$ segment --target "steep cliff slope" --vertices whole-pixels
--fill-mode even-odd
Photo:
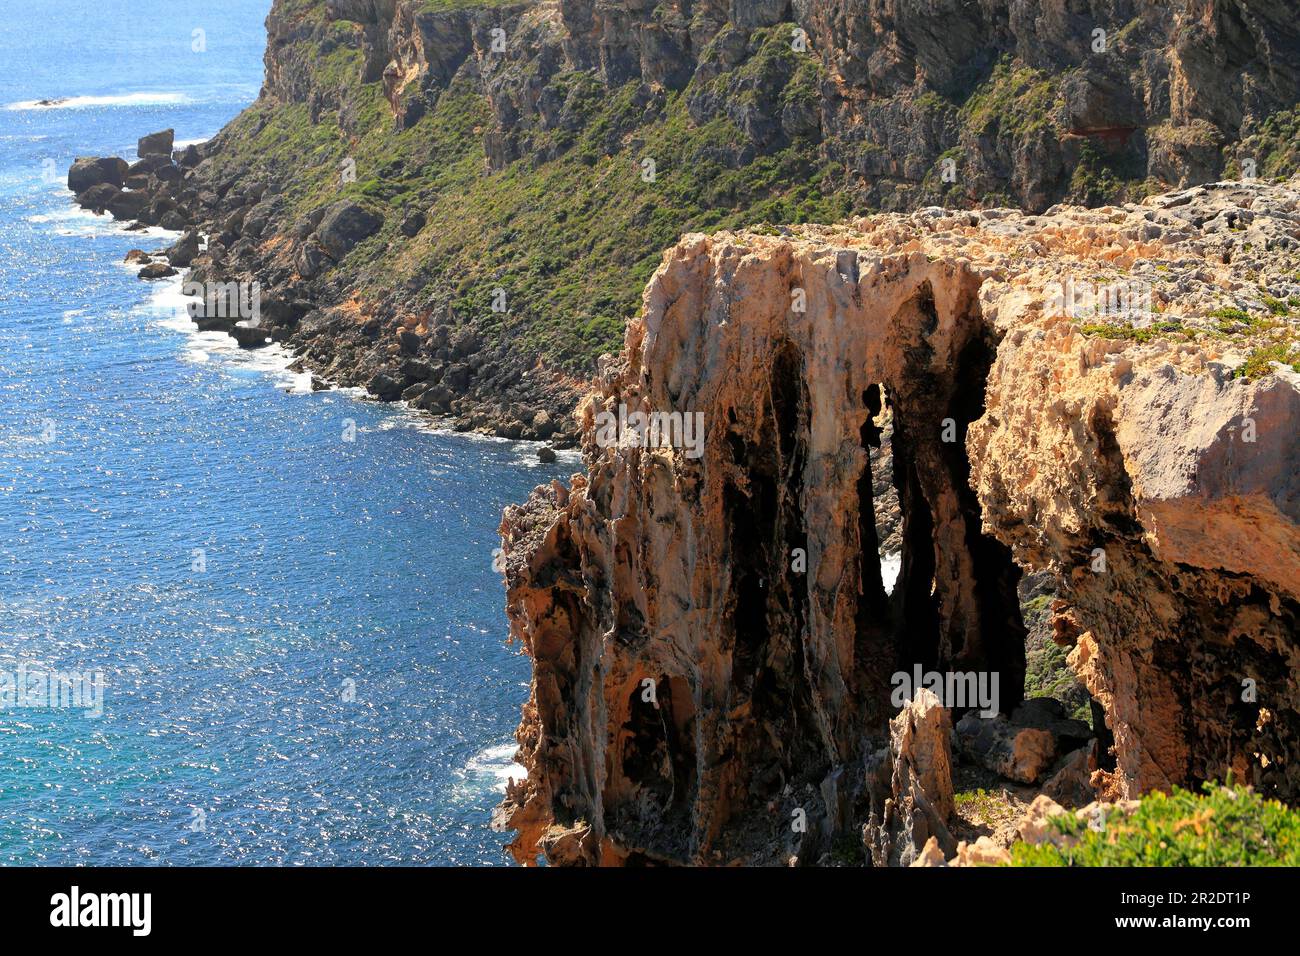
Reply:
[[[1074,0],[1032,4],[999,0],[664,0],[544,0],[276,0],[267,22],[266,81],[259,100],[192,159],[203,159],[173,190],[187,220],[203,228],[214,242],[196,261],[201,279],[261,281],[270,333],[304,351],[307,365],[323,375],[511,436],[545,437],[558,427],[602,351],[615,350],[660,252],[687,231],[841,219],[868,210],[1011,203],[1036,211],[1065,199],[1091,204],[1244,170],[1275,178],[1297,169],[1295,104],[1300,100],[1300,31],[1284,0]]]
[[[1271,795],[1300,800],[1300,344],[1300,178],[1286,184],[1224,183],[1093,210],[1065,207],[1046,215],[930,209],[824,226],[686,236],[662,258],[619,359],[605,367],[583,411],[587,472],[508,511],[503,523],[512,632],[535,662],[518,742],[528,778],[512,786],[498,822],[517,830],[516,857],[574,863],[811,861],[845,843],[878,862],[906,862],[951,821],[947,718],[933,700],[894,718],[893,675],[923,668],[1000,676],[1002,712],[1019,704],[1026,666],[1016,582],[1025,569],[1052,571],[1062,590],[1052,609],[1055,633],[1103,714],[1110,736],[1087,785],[1107,799],[1233,774]],[[894,482],[903,514],[901,579],[890,594],[881,583],[869,453],[884,409],[892,413]],[[699,416],[702,442],[653,440],[635,413]]]

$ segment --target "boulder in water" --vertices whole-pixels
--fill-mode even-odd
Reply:
[[[269,339],[268,331],[264,327],[235,323],[228,331],[242,347],[247,348],[261,347],[267,343]]]
[[[80,206],[98,213],[104,212],[119,193],[119,188],[110,183],[104,182],[91,187],[78,194],[77,201]]]
[[[68,186],[75,193],[80,194],[94,186],[107,183],[119,188],[123,186],[128,172],[128,163],[117,157],[78,157],[70,168],[68,176]]]
[[[171,128],[146,135],[138,140],[137,152],[140,157],[155,156],[162,156],[170,158],[174,141],[174,130]]]
[[[159,279],[177,275],[177,270],[173,268],[165,262],[151,262],[139,271],[139,279],[152,280]]]

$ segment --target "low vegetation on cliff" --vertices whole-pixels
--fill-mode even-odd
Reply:
[[[339,45],[310,67],[313,84],[337,97],[338,109],[324,109],[313,119],[308,105],[261,100],[227,128],[211,163],[215,176],[235,174],[282,181],[290,221],[339,198],[354,199],[382,213],[385,226],[353,251],[346,264],[366,296],[376,297],[395,287],[417,288],[405,307],[414,312],[448,306],[457,316],[470,317],[489,342],[509,341],[575,373],[590,372],[596,356],[620,346],[626,319],[635,313],[642,289],[665,249],[684,232],[735,228],[767,222],[792,223],[838,221],[852,212],[847,197],[833,190],[812,139],[798,132],[770,150],[736,152],[746,135],[727,114],[692,117],[692,104],[734,95],[771,96],[774,103],[793,103],[815,91],[820,79],[816,60],[791,50],[788,25],[755,31],[742,41],[747,52],[742,64],[713,78],[698,77],[680,91],[651,91],[635,81],[607,91],[589,71],[560,72],[549,79],[548,93],[563,105],[564,122],[533,138],[530,156],[491,170],[483,136],[493,121],[489,103],[474,79],[454,79],[425,114],[406,129],[396,129],[381,82],[364,82],[364,59],[350,23],[321,23]],[[425,223],[412,237],[402,235],[407,215],[418,210]],[[491,299],[504,288],[508,310],[494,313]],[[355,164],[355,181],[339,172],[348,163]]]
[[[658,5],[647,21],[637,8],[609,10],[625,48],[610,47],[589,2],[566,0],[554,8],[501,0],[400,0],[389,14],[364,4],[279,0],[274,7],[265,94],[214,142],[205,176],[218,184],[237,175],[269,182],[284,199],[279,232],[340,197],[360,202],[383,216],[383,226],[338,263],[338,275],[362,301],[393,300],[400,316],[441,315],[472,324],[484,341],[539,356],[555,368],[587,377],[598,354],[615,351],[663,250],[686,232],[840,220],[851,214],[927,204],[1044,206],[1064,199],[1092,204],[1137,198],[1201,165],[1228,167],[1240,159],[1229,134],[1217,128],[1210,157],[1183,118],[1167,119],[1161,100],[1142,110],[1132,91],[1153,81],[1123,72],[1135,51],[1163,47],[1176,24],[1167,10],[1128,19],[1118,8],[1095,25],[1009,22],[1014,45],[998,30],[997,15],[962,12],[943,33],[917,32],[901,10],[896,24],[850,20],[832,30],[819,4],[800,11],[778,3],[735,15],[722,3]],[[1256,108],[1239,118],[1262,176],[1282,177],[1297,168],[1293,112],[1257,113],[1282,97],[1262,85]],[[855,68],[839,48],[867,28],[895,30],[911,51],[891,67]],[[1152,126],[1150,151],[1139,131]]]
[[[1011,846],[1011,866],[1147,866],[1170,867],[1241,866],[1300,866],[1300,813],[1274,800],[1268,800],[1242,785],[1224,786],[1206,783],[1200,794],[1175,786],[1169,793],[1149,793],[1131,814],[1118,810],[1100,814],[1092,821],[1074,813],[1058,814],[1048,824],[1060,838],[1036,843],[1017,842]]]

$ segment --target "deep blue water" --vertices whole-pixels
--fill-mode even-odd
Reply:
[[[0,282],[0,678],[19,669],[103,672],[103,713],[50,707],[0,710],[0,863],[175,864],[502,863],[502,839],[486,825],[510,762],[512,731],[526,693],[527,663],[508,646],[500,576],[491,568],[500,508],[574,465],[536,466],[529,446],[436,433],[402,410],[339,392],[309,393],[276,351],[242,352],[225,336],[191,332],[173,283],[150,286],[120,264],[128,248],[161,248],[168,233],[131,234],[72,208],[63,178],[74,155],[112,153],[133,157],[138,135],[173,125],[179,141],[208,138],[257,94],[268,0],[42,2],[8,5],[0,24]],[[85,97],[55,110],[22,104],[49,97]],[[193,30],[205,30],[207,53],[191,52]],[[355,442],[343,441],[348,419],[356,422]]]

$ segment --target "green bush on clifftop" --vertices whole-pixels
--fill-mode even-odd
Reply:
[[[1087,822],[1070,813],[1055,816],[1049,825],[1078,839],[1076,845],[1063,849],[1046,843],[1034,845],[1018,843],[1011,846],[1012,866],[1300,866],[1300,813],[1272,800],[1266,800],[1247,787],[1206,784],[1201,795],[1176,787],[1169,793],[1149,793],[1131,815],[1111,810],[1101,830],[1090,828]]]

